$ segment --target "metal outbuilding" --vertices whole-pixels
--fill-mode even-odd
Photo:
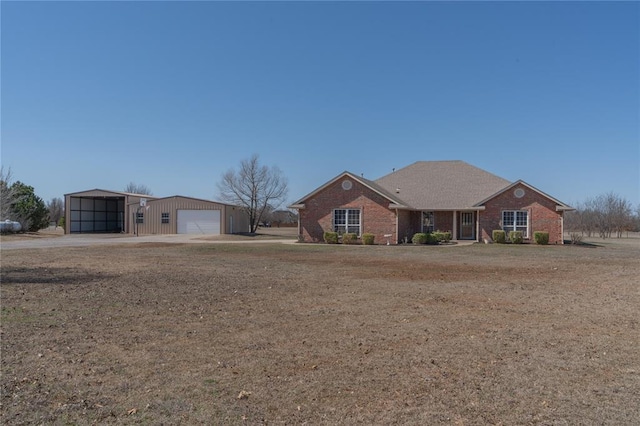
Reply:
[[[215,235],[248,232],[249,226],[247,216],[240,207],[212,201],[181,196],[162,197],[162,198],[140,194],[95,189],[91,190],[65,194],[65,214],[66,220],[65,233],[104,233],[157,234],[200,234]]]

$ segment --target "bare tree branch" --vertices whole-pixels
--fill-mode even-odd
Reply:
[[[131,182],[125,187],[124,192],[135,194],[146,195],[152,196],[153,194],[150,189],[150,188],[145,185],[141,184],[137,184],[133,182]]]
[[[3,165],[0,169],[0,220],[14,220],[12,213],[12,207],[15,202],[15,191],[12,187],[12,173],[10,168],[5,169]]]
[[[597,233],[601,238],[610,238],[615,233],[616,237],[621,238],[625,231],[633,230],[635,227],[634,222],[638,221],[634,215],[631,203],[627,200],[612,192],[611,192],[587,199],[584,203],[577,204],[575,211],[567,213],[566,220],[567,229],[574,231],[580,231],[590,237]]]
[[[49,215],[50,221],[54,222],[56,228],[61,217],[64,215],[64,203],[61,198],[52,198],[50,202],[46,204],[49,211]]]
[[[241,162],[238,171],[231,169],[224,173],[218,185],[221,200],[242,207],[248,215],[250,227],[250,232],[255,233],[264,214],[269,209],[276,209],[285,201],[288,191],[288,184],[279,167],[260,166],[258,155],[254,154],[252,157]]]

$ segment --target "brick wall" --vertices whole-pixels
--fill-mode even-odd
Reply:
[[[529,213],[529,241],[534,242],[533,235],[534,231],[544,231],[549,232],[549,244],[563,244],[562,225],[562,212],[556,212],[556,203],[539,193],[523,185],[517,185],[485,203],[486,210],[480,212],[480,223],[481,239],[491,239],[492,231],[498,229],[502,229],[501,224],[503,210],[527,210]],[[523,189],[525,195],[521,198],[517,198],[513,192],[518,188]]]
[[[386,242],[385,234],[392,234],[391,242],[396,242],[397,238],[396,231],[396,211],[388,209],[389,200],[383,197],[356,181],[345,176],[305,201],[305,208],[299,210],[300,231],[302,239],[306,242],[322,242],[324,231],[333,230],[333,210],[337,208],[352,208],[361,210],[361,225],[362,233],[371,233],[375,235],[375,242],[380,245]],[[353,184],[351,189],[346,190],[341,187],[344,180],[350,180]]]
[[[458,237],[453,235],[453,212],[449,211],[435,211],[434,214],[434,230],[446,232],[451,230],[453,239]]]

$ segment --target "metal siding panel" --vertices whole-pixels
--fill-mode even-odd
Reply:
[[[237,207],[232,209],[234,217],[234,233],[249,232],[250,230],[249,220],[245,211]]]

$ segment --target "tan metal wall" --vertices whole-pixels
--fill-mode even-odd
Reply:
[[[226,233],[248,233],[250,229],[248,216],[243,209],[233,206],[226,205],[226,220],[225,224],[226,228]],[[230,217],[234,217],[231,222]],[[233,225],[233,229],[231,229],[231,225]]]
[[[86,198],[119,197],[124,199],[124,232],[132,234],[136,231],[135,214],[139,208],[144,214],[144,224],[138,224],[138,234],[177,234],[177,210],[220,210],[221,234],[249,232],[249,224],[247,216],[241,208],[211,201],[178,196],[164,198],[95,189],[87,191],[65,194],[65,233],[70,233],[71,204],[71,197]],[[169,213],[169,223],[163,225],[161,218],[162,213]],[[140,198],[147,198],[147,207],[140,208]]]
[[[233,232],[248,232],[248,220],[243,220],[243,216],[242,212],[239,208],[211,201],[188,198],[180,196],[147,201],[146,207],[141,207],[138,200],[134,203],[130,205],[129,213],[130,233],[135,233],[135,213],[139,211],[144,213],[144,223],[138,225],[138,234],[177,234],[177,210],[220,210],[221,234],[230,233],[231,222],[233,222]],[[162,223],[162,213],[169,213],[169,223]],[[230,221],[230,216],[234,217]]]

